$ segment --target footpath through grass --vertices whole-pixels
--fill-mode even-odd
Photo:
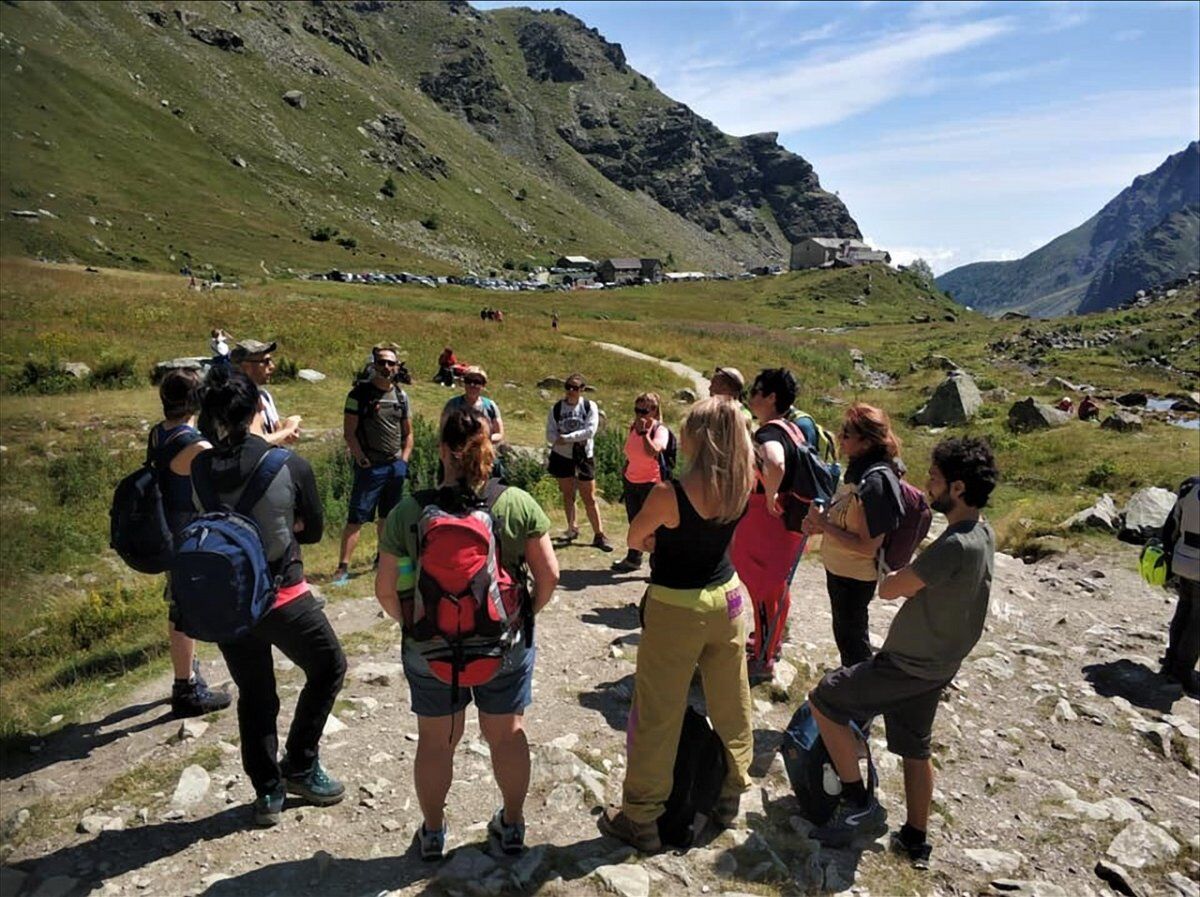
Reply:
[[[278,358],[328,375],[320,384],[284,380],[272,388],[282,411],[304,415],[306,437],[296,448],[314,464],[327,514],[327,538],[304,552],[312,580],[322,584],[334,566],[351,476],[340,437],[342,402],[371,345],[382,338],[399,343],[417,382],[408,389],[418,416],[416,472],[428,483],[437,459],[431,422],[452,392],[429,382],[443,345],[490,371],[489,393],[501,404],[511,442],[540,447],[547,411],[560,392],[538,388],[540,379],[581,370],[597,390],[590,395],[610,417],[599,451],[600,491],[612,502],[619,496],[620,447],[635,395],[651,389],[664,395],[668,420],[676,423],[686,407],[670,399],[686,382],[659,366],[593,348],[586,340],[606,340],[709,372],[715,364],[737,365],[750,377],[759,367],[785,365],[795,370],[802,384],[799,404],[835,430],[844,403],[861,399],[891,411],[916,482],[922,482],[930,447],[946,434],[987,435],[997,450],[1004,478],[989,512],[1005,549],[1016,550],[1107,490],[1121,502],[1142,485],[1174,486],[1197,467],[1199,434],[1152,421],[1141,434],[1117,434],[1075,421],[1060,429],[1016,436],[1004,426],[1009,403],[1026,395],[1058,399],[1046,380],[1052,373],[1119,393],[1135,387],[1159,393],[1196,389],[1196,376],[1142,363],[1147,351],[1168,359],[1176,369],[1200,370],[1196,346],[1180,348],[1195,292],[1157,308],[1061,321],[999,323],[956,308],[905,276],[883,271],[814,272],[767,279],[577,293],[536,294],[278,281],[217,293],[190,292],[180,277],[63,267],[7,259],[0,263],[0,659],[4,698],[0,706],[0,746],[24,732],[44,732],[50,718],[92,709],[117,677],[129,681],[165,666],[165,628],[159,578],[134,575],[108,550],[108,505],[115,482],[142,460],[147,428],[159,418],[158,398],[147,377],[154,361],[207,353],[208,331],[221,326],[237,336],[279,340]],[[1004,386],[1011,398],[989,398],[973,423],[943,433],[910,426],[906,420],[943,376],[931,354],[947,355],[970,371],[984,391]],[[44,395],[21,386],[26,361],[48,368],[63,360],[98,365],[117,358],[131,375],[112,386]],[[1114,329],[1136,335],[1086,349],[1050,352],[1039,370],[992,348],[1027,329],[1036,335],[1077,327],[1084,336]],[[556,487],[535,462],[518,464],[513,473],[561,521]],[[895,377],[889,389],[868,389],[850,357],[857,348],[869,367]],[[375,534],[367,528],[353,570],[368,575]],[[623,508],[606,507],[607,530],[619,539],[624,527]],[[483,304],[504,308],[505,325],[484,324],[477,313]],[[560,333],[549,327],[552,312],[560,314]]]

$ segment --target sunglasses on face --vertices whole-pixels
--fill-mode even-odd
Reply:
[[[582,390],[582,386],[574,385],[569,385],[564,388],[568,392],[579,392]]]
[[[377,360],[376,364],[391,368],[397,366],[399,362],[391,360],[382,359],[378,361]]]
[[[840,436],[844,439],[857,437],[856,431],[851,428],[847,427],[843,427],[840,431]]]
[[[653,408],[645,407],[635,406],[635,413],[639,415],[644,415],[653,413],[654,409]]]
[[[465,379],[464,384],[468,386],[477,386],[481,387],[485,385],[486,381],[479,379]]]
[[[270,357],[260,359],[247,359],[250,363],[258,365],[274,365],[274,360]]]

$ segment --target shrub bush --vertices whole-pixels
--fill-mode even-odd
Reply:
[[[77,379],[60,368],[56,360],[44,361],[29,358],[12,375],[5,378],[6,391],[18,394],[61,394],[77,390],[84,385],[84,381]]]
[[[341,237],[336,240],[336,243],[346,249],[353,249],[357,247],[357,240],[352,237]]]
[[[310,239],[319,242],[326,242],[338,235],[339,230],[329,225],[321,225],[310,232]]]
[[[137,371],[137,361],[133,355],[119,355],[104,353],[92,370],[89,382],[94,387],[102,389],[116,389],[137,386],[141,379]]]
[[[1101,487],[1109,485],[1112,481],[1117,472],[1116,468],[1111,460],[1105,459],[1092,467],[1088,472],[1084,478],[1084,485],[1091,487]]]

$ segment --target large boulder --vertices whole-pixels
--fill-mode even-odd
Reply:
[[[1120,405],[1126,407],[1143,407],[1147,405],[1148,397],[1146,393],[1136,391],[1121,395],[1115,398],[1115,402]]]
[[[282,99],[288,104],[299,109],[305,109],[307,105],[307,100],[305,95],[302,91],[293,89],[287,91],[282,95]]]
[[[1012,404],[1008,414],[1008,425],[1014,432],[1024,432],[1061,426],[1071,421],[1069,414],[1037,401],[1032,396]]]
[[[1121,540],[1141,545],[1159,532],[1174,506],[1176,495],[1171,491],[1157,487],[1148,487],[1138,491],[1131,497],[1124,510],[1124,522],[1118,536]]]
[[[1102,422],[1101,428],[1121,432],[1137,432],[1143,429],[1143,419],[1139,414],[1121,408],[1116,410]]]
[[[1120,514],[1111,495],[1105,493],[1090,507],[1075,514],[1062,523],[1062,529],[1069,529],[1091,527],[1102,528],[1114,533],[1119,528],[1121,521]]]
[[[926,405],[914,415],[914,422],[930,426],[945,426],[965,423],[973,417],[982,405],[982,398],[978,387],[970,376],[961,372],[952,372],[937,388]]]
[[[156,364],[151,376],[151,382],[156,385],[161,382],[163,378],[170,370],[179,369],[203,371],[211,364],[211,358],[207,356],[198,356],[196,357],[182,357],[161,361]]]

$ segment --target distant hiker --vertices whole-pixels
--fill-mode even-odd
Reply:
[[[232,336],[222,329],[213,328],[210,335],[210,347],[212,351],[212,364],[230,364],[231,343],[233,342]]]
[[[504,314],[502,310],[498,309],[495,312],[495,321],[498,323],[503,323],[504,319]]]
[[[189,279],[188,286],[189,290],[193,290],[197,289],[197,284],[195,276],[189,273]]]
[[[670,478],[670,470],[665,471],[661,460],[673,436],[661,419],[660,400],[658,393],[639,394],[634,403],[634,416],[624,446],[625,464],[623,470],[623,498],[629,523],[636,518],[651,491],[656,484]],[[642,562],[642,551],[630,545],[624,558],[611,566],[614,571],[631,572],[640,569]]]
[[[672,788],[673,774],[691,678],[699,665],[707,712],[725,748],[729,768],[713,818],[718,825],[728,826],[738,814],[741,794],[752,786],[748,771],[753,757],[752,707],[746,668],[747,613],[744,595],[728,549],[754,481],[754,455],[749,434],[735,406],[719,397],[694,404],[681,429],[681,449],[690,464],[680,480],[656,484],[628,531],[628,544],[652,553],[650,584],[643,605],[643,632],[638,651],[633,702],[627,729],[627,764],[621,810],[608,809],[598,820],[601,831],[648,853],[662,848],[656,821],[663,812]]]
[[[1162,548],[1169,556],[1169,568],[1174,580],[1179,599],[1169,629],[1168,644],[1161,668],[1162,675],[1181,684],[1186,692],[1194,697],[1200,694],[1200,684],[1197,680],[1196,668],[1200,655],[1200,477],[1191,477],[1181,485],[1176,502],[1162,531]]]
[[[858,402],[846,410],[839,436],[842,454],[848,461],[843,482],[838,488],[829,509],[809,513],[803,525],[807,535],[823,534],[820,556],[825,568],[834,635],[842,666],[848,667],[869,659],[872,652],[869,637],[868,605],[874,595],[879,575],[877,556],[885,537],[899,526],[904,512],[895,464],[900,452],[900,440],[893,432],[887,412]]]
[[[231,351],[230,360],[258,387],[260,404],[263,415],[263,437],[269,444],[276,445],[290,444],[298,439],[302,419],[298,414],[281,419],[272,396],[266,388],[275,369],[273,354],[277,346],[276,342],[265,343],[257,340],[247,339],[238,342]]]
[[[750,654],[749,671],[752,681],[768,681],[774,677],[774,665],[779,656],[790,607],[789,579],[805,545],[805,536],[787,528],[782,517],[782,495],[790,491],[797,474],[797,459],[793,448],[794,440],[804,441],[796,426],[780,418],[796,399],[796,380],[790,371],[780,368],[762,370],[754,381],[747,401],[758,427],[753,436],[758,459],[758,476],[745,515],[738,525],[732,548],[733,563],[749,596],[754,613],[755,627],[746,647]]]
[[[403,626],[402,660],[419,732],[413,776],[422,819],[415,838],[423,860],[437,860],[444,855],[448,830],[443,809],[453,777],[454,752],[465,728],[465,709],[473,699],[477,705],[480,731],[490,750],[493,772],[504,803],[492,816],[486,831],[504,853],[517,854],[524,849],[525,825],[523,810],[530,774],[530,751],[523,725],[524,710],[531,702],[535,656],[533,617],[551,599],[560,574],[549,535],[550,521],[532,495],[489,479],[494,455],[486,417],[471,408],[452,411],[441,427],[439,449],[445,475],[438,489],[406,496],[389,515],[380,545],[380,562],[376,578],[376,597],[383,609]],[[471,636],[452,645],[438,624],[445,616],[448,590],[457,595],[463,587],[478,590],[479,608],[469,623]],[[514,617],[495,632],[485,633],[478,617],[499,618],[491,601],[499,601],[501,611]],[[489,568],[488,560],[498,548],[497,568]],[[455,613],[455,634],[463,627],[460,613]],[[534,580],[530,591],[526,571]]]
[[[393,381],[398,362],[395,350],[381,343],[373,350],[372,379],[356,383],[347,396],[343,417],[343,437],[354,463],[353,484],[348,503],[347,521],[342,533],[339,562],[330,585],[339,586],[348,584],[350,579],[348,567],[364,523],[377,519],[377,531],[381,535],[386,516],[399,500],[402,494],[414,441],[408,395]]]
[[[489,310],[486,306],[481,308],[480,315],[480,320],[484,321],[488,320],[489,314]]]
[[[320,543],[324,524],[322,504],[310,463],[289,451],[286,460],[250,513],[259,528],[271,574],[279,582],[272,610],[243,639],[218,645],[238,690],[238,721],[243,767],[257,796],[252,808],[255,825],[277,825],[287,793],[295,794],[318,806],[333,804],[344,798],[344,786],[327,774],[319,760],[319,741],[343,681],[347,664],[340,643],[305,578],[300,545]],[[265,437],[258,387],[241,371],[219,368],[213,370],[202,403],[222,434],[222,442],[196,457],[191,472],[197,507],[205,507],[204,490],[210,489],[221,503],[232,507],[269,451],[275,451]],[[272,653],[274,646],[306,674],[298,699],[281,761],[278,757],[277,719],[280,705]]]
[[[150,431],[146,456],[152,460],[157,473],[168,527],[176,537],[196,515],[190,475],[191,463],[200,452],[211,447],[194,425],[199,403],[201,379],[198,371],[174,368],[163,377],[159,390],[164,419]],[[178,718],[199,716],[225,708],[232,702],[229,693],[211,691],[199,672],[194,640],[177,630],[177,610],[171,598],[170,579],[168,575],[164,590],[164,599],[168,605],[169,649],[174,675],[171,699],[172,715]]]
[[[580,373],[572,373],[565,381],[565,396],[554,403],[548,415],[546,427],[546,440],[550,445],[548,468],[550,475],[556,478],[563,498],[567,527],[564,539],[571,542],[580,535],[576,523],[576,492],[582,498],[585,510],[594,533],[592,545],[607,553],[613,551],[613,544],[605,537],[595,494],[594,440],[599,428],[599,411],[595,403],[582,396],[586,381]]]
[[[883,830],[884,813],[875,796],[866,790],[859,767],[856,741],[848,722],[883,715],[888,749],[903,758],[907,820],[891,839],[892,849],[905,854],[915,868],[928,868],[931,849],[927,839],[929,811],[935,782],[930,747],[932,726],[942,694],[983,632],[993,574],[995,539],[991,526],[980,517],[999,476],[990,447],[985,440],[955,437],[935,446],[926,489],[932,508],[947,515],[948,528],[907,567],[888,575],[879,586],[881,599],[908,598],[895,616],[881,651],[861,663],[828,673],[808,696],[813,714],[842,785],[841,800],[830,822],[812,831],[810,836],[831,847],[845,847],[861,837],[873,838]]]
[[[451,347],[446,346],[438,357],[438,372],[434,379],[443,386],[452,387],[456,378],[461,377],[467,365],[460,363]]]
[[[1074,405],[1073,400],[1069,397],[1064,396],[1057,402],[1055,406],[1058,410],[1070,413],[1073,409]]]
[[[557,312],[553,312],[551,318],[552,330],[557,331],[559,326],[559,317]]]
[[[494,400],[483,395],[488,379],[486,371],[480,366],[472,365],[465,368],[463,376],[464,393],[447,401],[442,410],[440,426],[444,424],[450,413],[454,411],[468,408],[476,410],[484,415],[489,424],[490,436],[496,455],[493,468],[493,477],[504,480],[504,473],[499,452],[504,443],[504,424],[499,407]]]
[[[1078,405],[1078,418],[1083,421],[1098,420],[1100,415],[1100,406],[1092,396],[1085,396]]]

